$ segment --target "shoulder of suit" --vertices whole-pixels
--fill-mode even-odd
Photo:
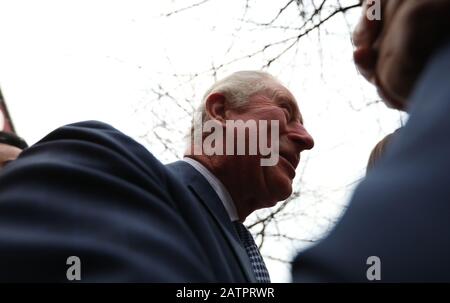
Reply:
[[[70,154],[76,157],[84,157],[84,163],[88,163],[93,161],[109,162],[112,167],[119,162],[126,163],[128,167],[141,171],[151,172],[150,175],[156,178],[163,178],[166,174],[167,169],[149,150],[132,138],[110,125],[99,121],[84,121],[63,126],[54,130],[30,148],[28,152],[32,152],[37,150],[44,145],[54,153],[62,157],[70,158]],[[62,146],[69,146],[64,150],[57,150]]]

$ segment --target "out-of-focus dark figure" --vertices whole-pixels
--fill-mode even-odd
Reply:
[[[12,133],[0,131],[0,170],[6,165],[10,162],[14,160],[19,156],[23,149],[28,148],[27,143],[23,139]]]
[[[366,18],[367,3],[363,11],[364,15],[355,34],[355,61],[362,74],[377,87],[386,103],[395,108],[408,111],[410,117],[406,125],[391,143],[383,157],[357,188],[346,212],[333,231],[320,243],[297,256],[293,264],[293,281],[298,282],[450,282],[450,118],[450,37],[448,30],[450,23],[450,0],[421,1],[403,0],[391,1],[383,0],[382,21],[371,21]]]

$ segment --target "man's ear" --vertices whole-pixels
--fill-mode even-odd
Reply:
[[[213,93],[208,96],[205,103],[205,109],[206,113],[209,117],[209,118],[217,121],[223,124],[225,124],[226,120],[226,115],[227,105],[226,98],[223,94],[219,93]]]

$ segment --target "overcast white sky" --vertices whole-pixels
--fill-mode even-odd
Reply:
[[[267,44],[295,34],[277,29],[264,29],[241,21],[241,19],[265,22],[272,19],[285,3],[281,1],[249,1],[250,8],[245,12],[245,0],[211,0],[203,5],[168,17],[163,14],[191,5],[194,1],[133,1],[127,0],[89,1],[43,0],[39,1],[11,0],[0,0],[0,86],[19,134],[30,143],[34,143],[55,128],[68,123],[90,119],[100,120],[111,124],[138,140],[164,162],[170,162],[181,156],[183,151],[183,135],[189,126],[189,118],[172,100],[178,100],[189,109],[215,80],[210,73],[201,73],[212,67],[252,53]],[[378,99],[373,89],[359,77],[352,63],[352,47],[348,34],[359,16],[359,9],[348,14],[348,23],[340,16],[335,18],[320,32],[313,32],[267,69],[291,89],[298,101],[308,129],[317,142],[313,151],[304,154],[297,181],[303,194],[294,207],[300,215],[278,227],[291,230],[296,236],[306,239],[315,239],[328,229],[346,204],[354,184],[362,176],[370,150],[379,139],[399,126],[400,115],[381,104],[365,105]],[[219,78],[237,70],[248,69],[259,69],[281,49],[274,48],[256,56],[224,66],[217,74]],[[263,247],[263,254],[275,257],[290,259],[299,247],[304,247],[307,242],[294,245],[288,241],[269,240]],[[290,281],[289,266],[283,263],[266,259],[274,282]],[[173,148],[180,152],[176,155],[164,151],[153,131],[161,138],[167,138]],[[281,19],[294,25],[297,19],[295,10],[289,10]],[[160,86],[172,96],[158,99],[155,91],[161,90]],[[357,2],[342,0],[343,4]],[[159,119],[165,122],[162,128]]]

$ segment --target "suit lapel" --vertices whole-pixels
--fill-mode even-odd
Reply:
[[[183,180],[188,187],[194,194],[206,209],[220,229],[224,237],[232,249],[245,275],[250,282],[257,282],[252,269],[249,258],[238,237],[227,212],[220,199],[208,182],[198,171],[189,164],[183,161],[178,161],[167,166],[170,168],[174,168],[174,172],[177,172],[177,175],[183,178]]]

